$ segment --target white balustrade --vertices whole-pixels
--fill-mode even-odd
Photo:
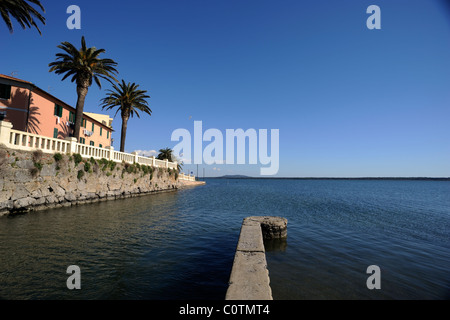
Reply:
[[[153,157],[148,157],[140,156],[135,153],[132,154],[116,151],[111,147],[102,148],[78,143],[75,138],[66,138],[65,140],[56,138],[51,138],[13,129],[11,123],[4,121],[0,121],[0,143],[3,143],[8,148],[28,151],[41,150],[46,153],[64,153],[69,154],[78,153],[83,157],[88,158],[101,159],[103,158],[117,162],[137,163],[141,165],[146,165],[159,168],[178,169],[178,162],[170,162],[167,160],[160,160]],[[191,175],[186,175],[180,172],[179,179],[191,181],[195,181],[195,176]]]

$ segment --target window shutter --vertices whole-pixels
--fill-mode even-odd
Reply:
[[[55,104],[54,111],[54,115],[60,117],[62,117],[62,110],[63,110],[62,106],[61,106],[57,104]]]

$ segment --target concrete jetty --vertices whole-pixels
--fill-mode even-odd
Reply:
[[[242,224],[232,269],[229,281],[229,285],[225,299],[228,300],[272,300],[272,292],[270,286],[270,280],[267,265],[263,240],[266,239],[287,238],[287,219],[279,217],[265,216],[252,216],[244,219]]]

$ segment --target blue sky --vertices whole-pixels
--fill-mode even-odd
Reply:
[[[33,29],[23,30],[16,24],[12,35],[0,20],[0,73],[12,75],[32,82],[73,106],[77,103],[75,85],[48,70],[48,63],[54,60],[58,44],[67,40],[79,47],[82,34],[86,37],[87,45],[106,49],[104,56],[118,61],[119,79],[137,83],[152,96],[149,101],[153,115],[129,120],[125,150],[153,150],[177,145],[171,139],[172,132],[179,127],[193,132],[194,120],[202,121],[203,129],[216,128],[225,133],[225,129],[280,129],[280,165],[277,177],[407,177],[411,176],[450,177],[450,8],[444,1],[418,0],[344,0],[338,1],[208,0],[134,1],[127,5],[117,1],[58,1],[40,0],[46,9],[46,25],[41,27],[42,37]],[[207,177],[229,174],[259,175],[261,164],[253,165],[199,165],[201,174],[205,168]],[[87,96],[84,111],[102,113],[99,102],[110,85],[104,81],[102,91],[93,84]],[[67,7],[76,3],[81,9],[81,30],[70,30],[66,27]],[[367,7],[374,4],[381,8],[381,30],[370,30],[366,27]],[[119,147],[121,118],[116,116],[113,123],[115,130],[115,149]],[[196,172],[196,165],[186,165],[185,170]]]

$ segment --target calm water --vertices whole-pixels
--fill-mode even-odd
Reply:
[[[209,179],[204,187],[142,197],[46,211],[12,217],[0,217],[0,298],[7,299],[224,299],[242,219],[251,215],[278,215],[288,218],[288,237],[286,241],[266,243],[267,257],[274,299],[450,299],[450,181],[370,181],[340,180],[229,180]],[[68,290],[66,269],[70,264],[81,267],[81,290]],[[368,290],[366,269],[369,265],[378,265],[381,269],[381,290]]]

